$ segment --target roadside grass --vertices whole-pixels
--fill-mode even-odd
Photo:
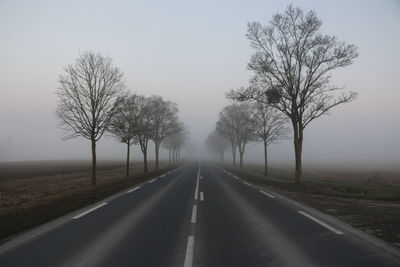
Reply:
[[[318,172],[313,171],[312,173],[305,172],[303,182],[299,185],[293,184],[293,172],[282,169],[270,168],[268,179],[263,176],[263,167],[258,165],[249,165],[242,169],[224,165],[223,167],[234,174],[251,182],[267,188],[278,193],[338,218],[355,227],[386,241],[399,248],[400,246],[400,172],[382,173],[378,173],[371,171],[348,171],[344,172],[340,171],[336,172],[319,170]]]
[[[0,162],[0,180],[17,179],[21,178],[23,179],[54,175],[61,174],[68,174],[82,172],[89,172],[91,169],[91,160],[43,160],[41,161],[24,161],[4,162]],[[97,170],[100,171],[122,168],[125,166],[125,162],[114,160],[99,160],[98,163]],[[133,163],[133,165],[140,164],[142,163]]]
[[[25,231],[83,207],[98,202],[105,198],[123,190],[162,174],[169,170],[168,164],[162,163],[160,171],[155,171],[143,172],[143,165],[140,163],[131,164],[133,176],[125,177],[125,168],[118,168],[116,169],[114,165],[110,165],[111,169],[98,171],[97,186],[90,186],[90,172],[81,172],[81,166],[75,169],[71,168],[71,173],[66,174],[63,167],[60,175],[56,167],[52,166],[53,175],[34,177],[30,175],[26,178],[20,177],[12,179],[0,179],[0,243],[4,243],[10,239],[15,235]],[[22,163],[18,167],[25,168],[27,174],[29,168]],[[150,171],[154,168],[154,165],[152,162],[149,166]]]
[[[232,167],[228,165],[224,165],[225,168],[237,174],[245,177],[249,180],[259,184],[291,191],[309,194],[319,194],[323,195],[361,199],[381,200],[396,201],[400,200],[400,173],[397,180],[391,176],[391,179],[372,179],[377,173],[359,173],[353,172],[351,177],[348,173],[340,177],[341,173],[339,172],[332,175],[331,173],[325,174],[322,171],[317,174],[311,174],[304,171],[303,182],[297,185],[293,183],[294,172],[274,168],[270,168],[268,178],[263,175],[263,168],[255,165],[250,165],[242,169]],[[355,177],[364,175],[366,177]]]

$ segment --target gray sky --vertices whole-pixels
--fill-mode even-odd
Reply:
[[[57,128],[54,113],[56,106],[55,92],[58,76],[66,65],[74,62],[80,51],[91,50],[113,58],[115,65],[124,70],[127,83],[131,90],[144,95],[158,94],[179,104],[181,119],[189,126],[193,142],[201,153],[204,140],[208,133],[213,130],[219,112],[228,102],[223,95],[227,90],[246,86],[251,75],[246,66],[252,51],[245,36],[247,22],[254,21],[269,22],[273,14],[283,11],[290,2],[280,1],[39,1],[8,1],[0,0],[0,161],[44,159],[65,159],[90,158],[90,145],[87,140],[77,139],[62,142],[63,131]],[[400,1],[363,1],[291,1],[304,10],[314,9],[323,21],[322,32],[358,46],[360,55],[351,66],[335,72],[332,80],[335,84],[359,92],[358,100],[333,110],[332,115],[314,121],[305,131],[304,156],[305,163],[329,164],[333,162],[339,164],[361,163],[383,165],[400,165],[400,107],[399,103],[400,65]],[[124,158],[125,147],[109,137],[99,143],[98,158]],[[270,154],[272,162],[293,161],[292,140],[271,147]],[[248,159],[261,160],[262,156],[260,145],[251,145],[247,155]],[[139,150],[135,148],[134,154],[139,155]]]

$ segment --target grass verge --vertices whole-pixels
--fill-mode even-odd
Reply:
[[[305,174],[304,180],[300,185],[296,185],[287,178],[291,176],[287,172],[280,170],[272,170],[271,175],[267,179],[263,175],[262,168],[257,168],[253,167],[241,169],[223,166],[227,170],[244,179],[307,205],[338,218],[353,226],[388,242],[395,246],[400,248],[400,185],[395,183],[385,183],[378,181],[371,182],[369,179],[340,179],[324,178],[323,175],[309,175]]]
[[[86,173],[58,174],[47,176],[13,179],[0,181],[0,244],[9,240],[14,236],[56,218],[78,209],[97,202],[116,193],[157,176],[169,170],[170,169],[165,167],[158,171],[150,171],[146,173],[141,170],[141,164],[136,164],[133,171],[134,175],[129,177],[124,176],[124,169],[117,169],[102,171],[98,172],[98,183],[95,187],[90,185],[90,174]]]

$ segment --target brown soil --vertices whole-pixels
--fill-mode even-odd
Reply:
[[[358,175],[359,179],[349,179],[348,176],[344,177],[337,173],[326,176],[323,173],[318,176],[305,175],[305,179],[301,185],[297,185],[287,180],[286,174],[280,179],[280,172],[276,171],[272,172],[274,176],[267,179],[262,175],[262,171],[252,168],[239,170],[224,166],[230,171],[252,182],[260,185],[307,205],[338,218],[354,227],[364,231],[388,242],[397,247],[400,247],[400,188],[397,182],[393,183],[393,179],[389,179],[390,183],[380,180],[376,180],[372,182],[361,174]],[[355,172],[352,172],[352,176],[356,176]],[[339,177],[335,180],[331,177]],[[326,179],[322,177],[330,177]],[[397,174],[392,174],[396,177]]]
[[[354,227],[364,231],[388,242],[400,248],[400,201],[387,201],[377,200],[357,199],[319,195],[315,194],[310,195],[308,194],[297,192],[291,192],[286,190],[282,190],[278,188],[270,188],[270,189],[288,197],[317,209],[321,211],[336,217],[346,222]]]
[[[23,169],[27,176],[21,175],[22,171],[19,171],[18,178],[14,177],[13,179],[7,178],[0,179],[0,243],[7,241],[14,235],[22,232],[80,208],[101,200],[124,189],[147,180],[164,172],[168,169],[166,164],[161,164],[161,170],[157,171],[143,172],[141,163],[136,163],[132,165],[131,171],[133,175],[129,177],[125,177],[125,169],[120,167],[116,169],[115,164],[109,164],[99,163],[103,166],[110,166],[111,169],[107,170],[98,171],[96,186],[91,186],[90,171],[82,172],[80,164],[75,168],[70,168],[70,173],[64,174],[64,166],[57,169],[58,164],[54,164],[54,162],[37,162],[32,168],[31,163],[27,164],[21,162],[18,164],[14,164],[14,168],[18,168]],[[51,170],[51,175],[34,176],[29,172],[29,168],[40,169],[37,165],[43,165],[44,169]],[[60,165],[70,165],[73,163],[69,162]],[[148,168],[153,169],[153,164],[150,164]]]

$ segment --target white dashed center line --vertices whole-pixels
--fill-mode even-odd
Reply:
[[[196,223],[197,217],[197,205],[194,205],[192,211],[191,223],[194,223],[192,224]]]
[[[186,254],[184,263],[184,267],[192,267],[193,262],[194,246],[194,236],[189,236],[188,239]]]
[[[200,169],[199,169],[197,174],[196,187],[195,191],[194,200],[197,200],[198,198],[198,194],[199,180]]]
[[[195,192],[194,197],[194,203],[192,211],[191,222],[191,233],[188,238],[187,247],[184,264],[184,267],[192,267],[193,263],[194,245],[195,242],[194,229],[197,218],[197,205],[196,205],[198,197],[199,191],[199,179],[203,179],[200,175],[200,163],[199,165],[197,175]],[[200,196],[201,202],[202,200],[203,202],[204,198],[203,192],[201,192]]]

